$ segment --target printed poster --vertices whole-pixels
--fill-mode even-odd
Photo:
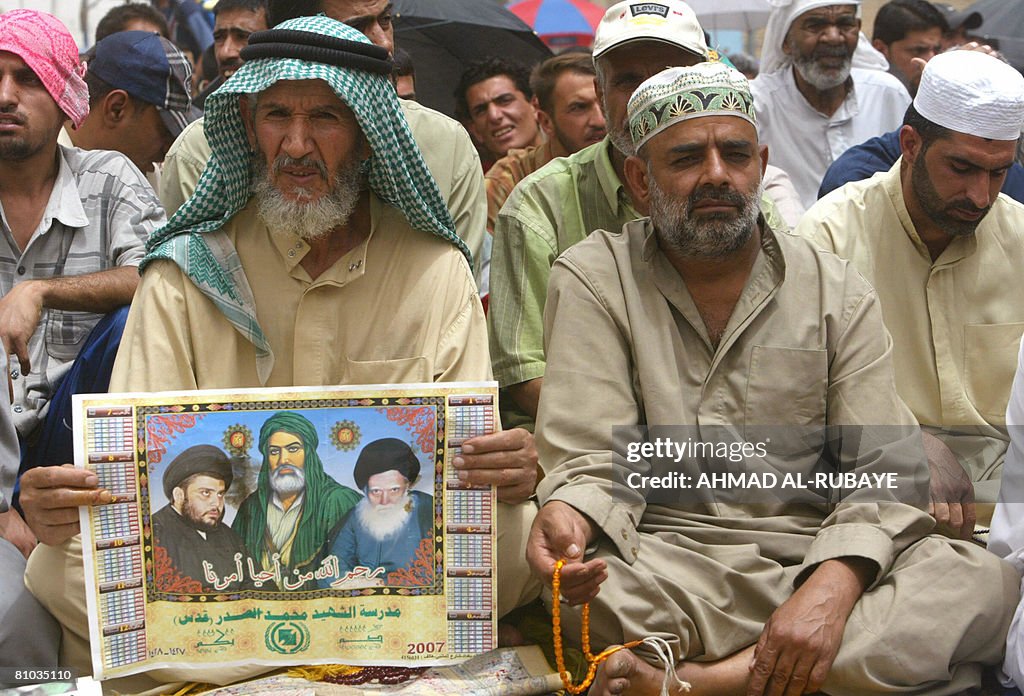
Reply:
[[[496,648],[494,489],[471,486],[460,481],[451,463],[465,440],[497,429],[497,386],[491,382],[91,395],[75,396],[75,464],[91,469],[114,498],[111,504],[82,508],[81,518],[94,676],[106,679],[163,667],[318,664],[431,666],[453,663]]]

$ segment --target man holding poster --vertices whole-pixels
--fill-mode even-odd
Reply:
[[[271,32],[251,36],[245,63],[207,102],[208,134],[214,152],[194,195],[153,239],[111,382],[111,391],[149,391],[303,385],[475,381],[491,377],[483,314],[462,241],[410,134],[388,77],[392,66],[385,50],[372,46],[360,32],[321,15],[287,21]],[[87,471],[49,466],[23,484],[22,499],[29,521],[44,544],[30,563],[26,583],[64,626],[63,658],[86,673],[90,668],[84,596],[67,590],[65,578],[82,573],[76,540],[78,505],[96,503],[104,493],[84,485]],[[498,556],[508,562],[499,567],[498,616],[537,595],[539,589],[524,562],[525,534],[536,508],[529,501],[537,476],[532,436],[520,429],[467,440],[454,463],[469,484],[494,484],[497,488]],[[246,670],[152,672],[159,682],[187,679],[226,683],[259,671],[251,666]],[[157,685],[143,677],[115,687],[136,692]]]

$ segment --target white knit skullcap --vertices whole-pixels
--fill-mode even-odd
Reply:
[[[957,132],[993,140],[1018,140],[1024,125],[1024,77],[1018,71],[994,57],[977,51],[955,50],[937,56],[928,62],[923,72],[918,91],[913,103],[916,110],[922,117],[938,125]]]
[[[627,110],[630,135],[637,150],[659,133],[678,122],[706,116],[734,116],[744,119],[756,128],[756,118],[749,83],[742,73],[722,62],[710,61],[687,67],[671,67],[649,78],[640,85],[628,101]]]

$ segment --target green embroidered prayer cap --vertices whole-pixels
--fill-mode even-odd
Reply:
[[[639,86],[628,102],[627,111],[630,132],[634,145],[638,149],[654,136],[675,123],[704,116],[736,116],[746,120],[756,127],[753,100],[747,79],[738,71],[721,62],[713,61],[686,67],[669,68],[651,77]]]

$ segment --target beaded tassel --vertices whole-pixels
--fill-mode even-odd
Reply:
[[[620,650],[647,645],[656,652],[665,672],[661,692],[663,696],[669,695],[672,682],[676,683],[685,693],[692,689],[690,684],[681,680],[675,672],[671,647],[664,639],[654,636],[607,648],[595,656],[591,653],[590,638],[590,603],[583,604],[581,634],[582,652],[589,665],[587,673],[580,685],[572,684],[572,678],[565,666],[561,631],[560,600],[560,574],[565,562],[563,558],[556,562],[552,580],[553,601],[552,606],[553,640],[557,671],[567,692],[578,695],[583,692],[593,683],[599,664]]]
[[[619,650],[640,646],[643,641],[632,641],[622,645],[613,646],[604,650],[596,656],[591,653],[589,631],[590,608],[588,603],[583,605],[582,614],[582,645],[584,657],[589,664],[587,673],[582,683],[577,686],[572,683],[572,677],[565,667],[561,631],[560,602],[560,572],[565,563],[565,559],[560,559],[556,564],[553,575],[552,587],[553,597],[552,613],[553,631],[553,639],[557,670],[565,688],[570,694],[579,694],[585,691],[590,685],[595,677],[598,665]]]

